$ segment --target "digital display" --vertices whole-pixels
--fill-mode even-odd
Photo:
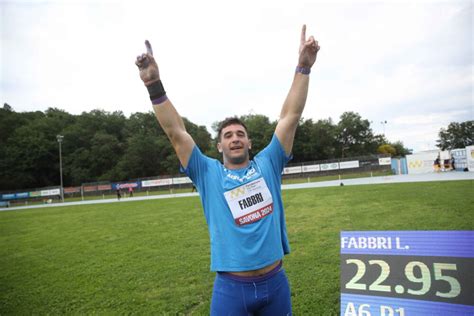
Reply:
[[[365,232],[341,232],[341,315],[363,316],[378,315],[390,316],[433,315],[474,315],[474,231],[367,231]]]

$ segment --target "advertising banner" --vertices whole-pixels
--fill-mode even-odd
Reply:
[[[115,190],[119,189],[138,188],[139,188],[139,183],[137,182],[131,182],[129,183],[115,183],[112,185]]]
[[[438,156],[439,151],[430,151],[432,152],[420,153],[406,156],[407,159],[408,171],[409,174],[417,174],[435,172],[434,166],[434,162]]]
[[[146,187],[163,186],[167,186],[172,184],[172,179],[170,178],[166,178],[168,179],[160,179],[148,180],[142,181],[142,187]]]
[[[112,188],[111,184],[104,184],[102,185],[98,185],[97,189],[100,191],[111,190]]]
[[[1,194],[0,196],[2,199],[3,200],[8,200],[21,199],[25,199],[30,197],[30,193],[28,192],[23,192],[19,193],[13,193]]]
[[[474,315],[474,267],[474,231],[349,231],[340,233],[341,251],[340,259],[341,269],[340,287],[341,291],[341,315],[383,315],[387,316],[438,315]]]
[[[339,163],[335,162],[336,163],[332,163],[322,164],[320,165],[321,171],[338,170],[339,168]]]
[[[340,162],[339,164],[339,168],[342,169],[359,168],[359,161],[357,160],[355,161],[348,161]]]
[[[318,164],[314,165],[307,165],[302,167],[302,171],[306,173],[307,172],[318,172],[322,169],[320,169],[320,165]]]
[[[469,171],[474,171],[474,146],[467,146],[466,149],[466,159],[467,167]]]
[[[28,198],[29,196],[29,192],[23,192],[21,193],[16,193],[15,195],[17,199]]]
[[[461,148],[463,149],[455,149],[451,150],[451,155],[454,160],[455,169],[461,171],[462,171],[469,166],[467,165],[467,161],[466,152],[467,154],[466,148]]]
[[[178,178],[173,178],[172,181],[173,184],[183,184],[192,183],[192,180],[188,177],[176,177]]]
[[[63,192],[67,194],[74,193],[80,193],[81,191],[81,187],[67,187],[63,189],[65,191]]]
[[[291,174],[302,173],[302,168],[301,166],[297,166],[295,167],[288,167],[284,168],[283,173],[284,174]]]
[[[41,190],[41,194],[42,198],[44,196],[51,196],[60,195],[60,188],[56,188],[58,189]]]
[[[391,158],[389,157],[382,157],[384,158],[379,158],[378,161],[379,161],[379,165],[391,165]]]
[[[97,186],[95,185],[90,185],[86,186],[83,186],[83,191],[86,192],[92,192],[97,191]]]

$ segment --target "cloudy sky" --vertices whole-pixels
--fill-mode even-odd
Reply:
[[[10,104],[17,112],[41,110],[56,107],[74,114],[92,110],[121,111],[125,114],[150,111],[151,107],[146,90],[140,81],[134,61],[137,55],[145,51],[144,40],[150,39],[167,94],[181,114],[197,124],[207,126],[228,116],[255,113],[277,119],[281,106],[290,86],[297,61],[300,30],[303,23],[307,23],[307,35],[314,35],[321,47],[311,78],[309,95],[303,116],[315,120],[331,117],[336,123],[344,111],[354,111],[371,121],[374,133],[385,133],[390,141],[402,140],[406,146],[416,151],[434,149],[439,130],[453,121],[473,120],[473,1],[306,1],[302,0],[282,1],[274,0],[252,1],[242,0],[230,2],[205,0],[195,1],[58,1],[0,0],[0,102]]]

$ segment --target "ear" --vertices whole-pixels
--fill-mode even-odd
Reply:
[[[222,153],[222,148],[221,143],[217,143],[217,148],[219,153]]]
[[[252,146],[252,142],[250,138],[249,140],[249,150],[250,150]]]

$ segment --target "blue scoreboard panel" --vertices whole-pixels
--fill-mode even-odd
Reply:
[[[390,316],[437,315],[474,315],[474,231],[341,231],[341,253],[340,257],[341,271],[340,287],[341,291],[341,316],[369,316],[373,315]]]

